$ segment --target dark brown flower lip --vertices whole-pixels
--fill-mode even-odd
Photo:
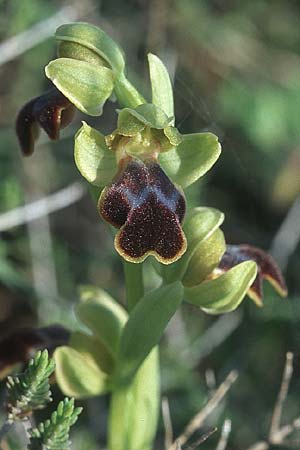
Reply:
[[[246,244],[239,245],[227,245],[226,250],[222,258],[218,267],[214,272],[213,276],[214,276],[227,271],[236,265],[244,261],[251,260],[256,261],[258,269],[257,275],[253,283],[248,292],[249,297],[259,306],[262,306],[263,290],[263,279],[266,279],[282,297],[287,297],[288,291],[282,273],[275,261],[271,256],[259,248]]]
[[[47,92],[31,100],[22,107],[18,114],[16,121],[16,132],[23,155],[28,156],[33,154],[35,142],[39,134],[39,127],[41,127],[47,134],[51,140],[55,140],[59,139],[59,131],[71,122],[75,113],[75,107],[58,89],[54,88]]]
[[[99,210],[102,217],[119,230],[115,238],[115,248],[127,261],[139,263],[143,261],[150,255],[155,256],[157,260],[165,264],[172,263],[181,257],[186,250],[186,239],[181,227],[185,212],[185,199],[183,194],[171,181],[154,160],[144,162],[138,159],[128,158],[126,163],[122,162],[123,167],[111,185],[104,189],[99,200]]]
[[[47,349],[51,355],[57,346],[65,345],[69,341],[70,333],[67,329],[59,325],[51,325],[51,326],[40,328],[31,328],[33,327],[20,328],[15,330],[0,341],[0,380],[7,376],[15,365],[27,362],[37,350]]]

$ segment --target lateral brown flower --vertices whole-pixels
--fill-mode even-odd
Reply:
[[[242,244],[240,245],[227,245],[226,250],[222,258],[218,267],[212,272],[212,277],[216,277],[232,268],[234,266],[244,261],[252,260],[257,263],[258,270],[257,275],[252,285],[248,291],[249,297],[259,306],[263,305],[262,299],[263,297],[263,280],[266,279],[282,297],[286,297],[288,292],[284,279],[280,270],[273,258],[268,254],[259,248],[246,244]]]
[[[28,156],[32,154],[34,150],[34,146],[39,134],[39,127],[41,127],[47,134],[51,140],[55,140],[59,139],[59,133],[60,129],[65,128],[72,120],[76,110],[74,106],[60,91],[54,88],[47,92],[33,99],[24,105],[18,114],[16,122],[16,131],[21,149],[24,156]]]

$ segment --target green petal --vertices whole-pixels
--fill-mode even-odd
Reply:
[[[162,277],[165,283],[170,283],[183,278],[188,268],[190,260],[204,240],[209,238],[222,223],[224,219],[224,214],[216,209],[204,207],[199,207],[188,211],[183,227],[183,230],[187,239],[187,251],[178,261],[170,265],[166,266],[158,264],[155,264],[155,268]]]
[[[126,108],[120,111],[118,116],[117,131],[120,134],[126,136],[133,136],[140,132],[145,128],[145,124],[140,116],[135,114],[135,110],[130,109]]]
[[[75,142],[74,155],[76,164],[78,169],[82,175],[89,182],[97,186],[103,187],[110,183],[117,170],[117,166],[115,153],[107,147],[104,136],[84,122],[82,126],[75,135]]]
[[[122,333],[120,345],[119,359],[117,365],[117,380],[127,380],[131,378],[150,352],[154,346],[156,346],[160,340],[169,321],[176,311],[182,301],[183,295],[183,288],[180,282],[176,282],[172,284],[160,287],[148,293],[143,297],[132,311]]]
[[[195,182],[211,168],[218,158],[221,151],[221,147],[216,136],[211,133],[195,133],[195,134],[182,135],[183,141],[174,149],[159,155],[159,160],[163,169],[171,179],[183,188],[185,188]]]
[[[99,116],[102,112],[102,104],[108,99],[112,92],[113,88],[113,80],[112,71],[106,67],[96,66],[90,63],[73,59],[65,58],[60,58],[50,62],[45,69],[46,75],[63,94],[81,111],[92,116]]]
[[[109,443],[108,448],[115,450],[148,450],[152,449],[152,442],[155,435],[159,412],[159,378],[158,355],[158,349],[154,348],[139,369],[134,378],[132,384],[114,388],[111,399],[109,423],[110,424],[108,437]]]
[[[111,355],[115,357],[118,351],[121,333],[127,318],[127,314],[123,307],[118,303],[108,294],[103,290],[91,287],[87,287],[82,292],[82,297],[83,301],[76,307],[76,313],[81,322],[88,327],[104,346]]]
[[[164,129],[164,133],[167,138],[172,145],[176,147],[177,146],[182,142],[183,138],[182,136],[176,128],[172,126],[169,126]]]
[[[119,76],[124,71],[125,63],[123,52],[116,42],[112,39],[102,30],[96,26],[88,23],[77,22],[60,26],[56,31],[55,36],[58,41],[68,41],[77,43],[93,51],[107,62],[113,71],[115,76]],[[70,54],[69,58],[73,56]]]
[[[255,261],[246,261],[236,266],[223,275],[222,275],[215,279],[206,281],[195,287],[189,288],[184,288],[185,298],[188,302],[200,307],[204,311],[210,314],[217,314],[226,313],[234,310],[239,306],[253,282],[257,273],[257,267]]]
[[[167,116],[161,109],[150,103],[139,105],[136,109],[126,108],[119,111],[118,126],[118,133],[130,136],[135,134],[140,131],[147,126],[151,128],[158,129],[163,129],[169,125],[169,121]],[[132,126],[132,132],[130,127],[130,126]]]
[[[55,373],[57,382],[64,394],[76,398],[85,398],[105,393],[108,389],[108,376],[106,371],[111,365],[110,357],[105,353],[101,353],[102,348],[99,344],[98,340],[91,336],[86,335],[83,333],[74,333],[70,342],[70,346],[66,346],[58,347],[54,353],[54,358],[56,366]]]
[[[150,76],[152,92],[152,103],[157,106],[164,111],[168,118],[175,118],[174,117],[174,110],[173,89],[168,72],[165,66],[161,60],[157,56],[150,53],[148,57]],[[175,124],[174,123],[174,119],[172,119],[171,125]]]
[[[183,286],[195,286],[202,282],[218,265],[226,249],[226,246],[223,232],[219,229],[216,229],[211,236],[203,240],[198,246],[189,262],[187,270],[182,280]]]

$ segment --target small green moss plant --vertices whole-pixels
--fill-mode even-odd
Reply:
[[[127,304],[123,306],[102,289],[91,286],[82,289],[80,302],[76,307],[76,315],[83,328],[72,335],[68,345],[57,348],[54,354],[56,379],[64,394],[77,398],[86,398],[110,392],[110,409],[108,421],[108,450],[152,450],[156,431],[160,400],[159,363],[158,355],[159,343],[168,323],[184,300],[209,314],[227,313],[236,309],[247,294],[258,304],[262,304],[262,279],[268,278],[281,295],[286,295],[286,288],[280,272],[273,260],[261,250],[250,246],[226,246],[224,235],[220,228],[224,219],[223,212],[204,206],[189,209],[183,190],[196,182],[214,165],[221,153],[221,147],[217,137],[210,132],[182,134],[176,127],[172,86],[167,69],[161,60],[153,54],[148,55],[151,99],[146,99],[127,78],[125,56],[120,46],[98,27],[85,23],[70,23],[57,28],[56,35],[58,58],[50,62],[45,69],[46,75],[52,82],[53,88],[25,105],[18,115],[16,129],[23,155],[30,155],[33,151],[39,128],[43,128],[51,139],[58,139],[60,129],[70,124],[76,108],[90,117],[101,115],[106,101],[118,99],[118,118],[109,135],[105,136],[85,121],[75,135],[74,158],[80,174],[90,183],[100,217],[110,225],[114,238],[114,247],[124,262],[125,284]],[[143,261],[150,257],[162,283],[158,288],[145,292],[143,280]],[[69,405],[62,404],[52,422],[41,427],[34,434],[34,440],[47,436]]]
[[[22,373],[17,375],[9,376],[7,380],[7,399],[6,403],[7,415],[7,420],[0,432],[0,442],[15,423],[23,423],[27,434],[28,442],[28,449],[33,450],[66,450],[70,449],[69,432],[70,428],[76,421],[82,409],[74,407],[74,399],[70,399],[66,398],[60,402],[56,410],[49,419],[41,423],[35,428],[31,429],[30,418],[35,410],[43,409],[52,401],[49,380],[55,369],[55,365],[54,360],[48,357],[48,350],[36,352],[35,357],[30,360],[27,369]]]

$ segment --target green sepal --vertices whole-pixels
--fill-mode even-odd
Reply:
[[[216,136],[211,133],[196,133],[192,134],[182,135],[182,141],[176,148],[164,153],[160,153],[159,158],[160,165],[166,173],[172,180],[183,188],[187,187],[196,181],[208,171],[218,159],[221,151],[221,147]]]
[[[148,55],[148,59],[150,76],[152,93],[152,103],[157,106],[162,110],[163,110],[168,117],[172,118],[171,125],[174,125],[174,109],[173,90],[168,71],[167,70],[163,63],[156,55],[149,53]]]
[[[131,384],[124,386],[117,387],[113,390],[110,405],[108,447],[114,450],[151,450],[153,447],[152,443],[154,439],[156,430],[159,412],[159,378],[158,355],[158,347],[154,348],[138,370]]]
[[[226,249],[226,245],[223,232],[218,227],[209,237],[205,239],[198,245],[189,262],[188,267],[183,277],[182,281],[183,285],[188,287],[197,285],[203,281],[218,265]]]
[[[77,316],[82,323],[87,326],[103,345],[110,354],[111,356],[115,358],[118,352],[121,333],[125,323],[127,320],[127,314],[121,305],[117,302],[107,293],[101,289],[91,287],[82,288],[81,295],[82,300],[77,306],[75,311]]]
[[[95,65],[87,62],[74,59],[64,58],[60,58],[50,62],[45,69],[46,75],[61,92],[81,111],[92,116],[99,116],[102,112],[102,107],[104,103],[110,96],[113,90],[113,78],[112,71],[108,68]]]
[[[212,314],[220,314],[229,312],[234,310],[239,306],[256,277],[257,271],[257,264],[253,261],[245,261],[229,270],[228,272],[214,279],[202,282],[200,285],[184,289],[185,300],[194,305],[198,306],[207,313]]]
[[[109,377],[108,373],[112,371],[112,360],[110,356],[96,338],[80,332],[74,332],[68,346],[58,347],[54,353],[54,358],[56,366],[55,374],[57,383],[65,395],[71,396],[77,398],[86,398],[106,393],[109,388]]]
[[[118,169],[116,159],[115,153],[107,147],[104,136],[98,131],[91,127],[86,123],[82,121],[82,127],[77,132],[75,136],[75,141],[74,154],[76,166],[82,175],[88,182],[100,187],[104,187],[111,182]]]
[[[119,355],[116,370],[116,377],[117,383],[128,382],[135,373],[140,365],[145,359],[152,349],[160,340],[169,321],[176,311],[180,304],[183,298],[183,288],[181,282],[175,282],[173,284],[162,286],[146,294],[133,309],[125,326],[121,337]]]
[[[125,65],[125,61],[123,52],[116,42],[112,39],[102,30],[98,27],[88,23],[81,22],[77,22],[63,25],[58,28],[55,34],[55,38],[59,41],[66,41],[79,44],[96,53],[99,57],[103,58],[112,70],[117,78],[123,73]],[[67,58],[73,58],[73,54],[69,54]]]
[[[165,283],[170,283],[183,278],[188,269],[190,260],[204,240],[208,239],[222,223],[224,219],[224,214],[216,209],[204,207],[198,207],[188,211],[186,217],[183,228],[187,241],[187,250],[183,256],[176,262],[168,266],[157,263],[153,263],[157,271],[163,279]]]

